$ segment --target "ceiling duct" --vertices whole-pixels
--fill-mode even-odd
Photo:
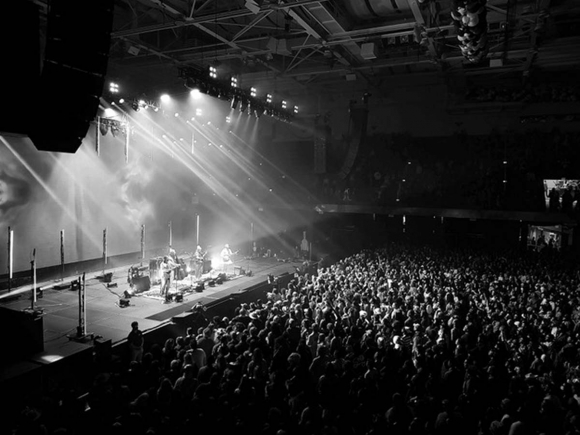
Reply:
[[[366,60],[370,60],[378,58],[377,57],[377,52],[375,43],[371,42],[367,43],[365,43],[361,44],[361,57]]]
[[[267,47],[270,52],[274,54],[284,55],[289,56],[292,54],[288,47],[286,39],[279,39],[270,37],[267,43]]]
[[[344,4],[348,11],[355,19],[362,20],[375,20],[379,18],[391,17],[392,18],[398,14],[403,14],[407,15],[412,13],[407,0],[368,0],[364,1],[356,0],[344,0]]]

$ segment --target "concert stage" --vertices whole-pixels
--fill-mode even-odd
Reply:
[[[209,308],[214,305],[235,300],[244,295],[244,303],[254,289],[260,288],[261,294],[254,297],[265,299],[264,289],[271,289],[267,284],[269,275],[275,277],[284,276],[288,278],[302,265],[301,261],[282,262],[272,258],[243,259],[235,264],[235,269],[231,266],[227,280],[220,284],[216,279],[220,271],[212,271],[203,276],[204,289],[200,291],[189,276],[173,284],[171,293],[183,295],[183,301],[164,303],[159,294],[159,284],[154,281],[149,289],[126,298],[126,293],[134,292],[128,281],[129,266],[106,270],[104,274],[113,273],[109,280],[105,280],[102,272],[85,275],[86,309],[85,323],[87,336],[80,337],[77,328],[79,324],[79,292],[71,288],[70,283],[79,276],[68,277],[61,281],[37,283],[37,289],[42,289],[42,297],[38,298],[33,313],[31,309],[32,288],[29,286],[13,289],[0,295],[0,309],[8,309],[16,313],[28,313],[30,317],[41,318],[42,337],[44,350],[28,356],[23,360],[40,363],[48,363],[56,361],[78,352],[79,343],[92,346],[94,340],[107,341],[113,346],[124,341],[130,331],[132,321],[138,321],[140,328],[145,334],[158,328],[184,318],[197,303]]]

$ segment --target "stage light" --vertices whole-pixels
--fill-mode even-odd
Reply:
[[[220,91],[219,91],[218,87],[214,86],[210,86],[208,90],[208,95],[219,98]]]
[[[228,116],[226,116],[226,123],[229,123],[227,124],[231,123],[231,118]]]
[[[160,96],[160,98],[161,102],[166,103],[170,101],[170,98],[168,94],[164,94]]]
[[[155,106],[153,108],[154,112],[158,112],[159,110],[159,108]]]
[[[238,81],[236,77],[231,77],[230,83],[231,85],[231,87],[236,88],[238,87]]]
[[[286,109],[287,107],[287,102],[284,100],[282,100],[281,105],[282,109]]]
[[[111,82],[109,86],[109,91],[112,93],[118,93],[119,91],[119,85],[113,82]]]
[[[255,87],[251,87],[250,92],[250,96],[252,97],[256,97],[257,93],[257,89]]]
[[[195,88],[190,91],[190,95],[194,98],[197,99],[201,96],[201,92],[200,92],[199,88]]]
[[[119,101],[119,104],[123,104],[125,101],[122,97]]]
[[[176,112],[174,115],[175,117],[179,117],[179,113]]]
[[[249,102],[248,101],[247,99],[243,98],[242,99],[240,106],[240,112],[243,112],[247,111]]]
[[[267,94],[266,98],[266,102],[270,104],[271,103],[272,103],[273,98],[271,94]]]
[[[116,113],[114,109],[110,108],[106,108],[104,111],[104,113],[105,117],[109,118],[115,116]]]
[[[202,114],[202,109],[198,108],[196,110],[196,116],[201,116]]]
[[[232,99],[231,104],[230,103],[231,108],[235,110],[237,107],[240,101],[240,100],[239,96],[235,95]]]
[[[215,79],[217,79],[217,69],[215,67],[211,66],[209,68],[209,74],[210,78]]]
[[[298,106],[294,106],[293,110],[294,114],[298,114]]]

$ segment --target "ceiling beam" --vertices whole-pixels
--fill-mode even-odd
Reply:
[[[268,11],[261,12],[248,24],[242,29],[232,38],[232,42],[236,41],[238,39],[248,31],[255,27],[256,25],[268,16],[273,12],[272,10],[268,10]]]

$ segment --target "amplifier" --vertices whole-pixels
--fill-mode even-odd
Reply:
[[[138,293],[146,291],[150,289],[151,287],[151,281],[149,276],[143,276],[135,278],[132,279],[132,283],[134,287],[135,292]]]

